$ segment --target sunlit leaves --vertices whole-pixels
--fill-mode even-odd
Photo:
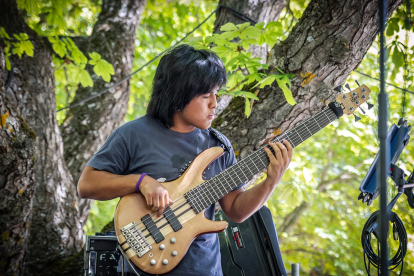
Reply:
[[[241,24],[228,23],[220,27],[222,34],[213,34],[213,36],[208,36],[209,40],[209,45],[202,39],[197,37],[188,40],[188,44],[198,48],[205,48],[212,44],[211,50],[217,53],[224,62],[226,69],[229,73],[226,88],[229,94],[234,95],[230,92],[244,84],[248,84],[256,81],[258,82],[254,87],[258,85],[262,88],[267,85],[269,85],[276,81],[283,92],[288,103],[292,105],[296,103],[290,89],[291,86],[289,78],[293,78],[294,74],[285,74],[279,70],[283,74],[267,76],[266,72],[259,72],[259,70],[267,70],[269,65],[261,63],[261,58],[252,58],[252,54],[248,50],[251,45],[260,45],[267,43],[271,48],[277,41],[277,37],[283,34],[282,25],[280,22],[269,22],[265,27],[265,22],[258,23],[254,26],[248,22]],[[251,104],[248,97],[244,95],[245,99],[245,113],[247,117],[250,115]]]
[[[33,16],[38,14],[42,5],[40,1],[36,0],[17,0],[17,2],[19,9],[25,9],[29,14],[33,15]]]
[[[29,39],[28,35],[24,33],[17,34],[13,34],[11,38],[9,34],[8,35],[3,27],[0,27],[0,37],[4,42],[5,46],[4,50],[5,54],[5,64],[7,70],[11,70],[10,55],[14,54],[18,55],[20,59],[24,53],[28,56],[33,57],[34,49],[33,45]]]
[[[67,52],[65,43],[58,38],[56,37],[48,37],[49,42],[52,44],[52,47],[55,52],[62,58],[66,55]]]
[[[94,71],[97,75],[102,77],[104,81],[109,82],[111,77],[114,73],[114,70],[112,65],[105,60],[100,58],[102,57],[97,53],[96,52],[90,53],[88,54],[92,58],[91,59],[88,64],[94,65],[93,69]]]
[[[93,87],[93,82],[87,70],[84,69],[84,65],[81,67],[71,64],[68,66],[68,70],[70,74],[71,79],[74,80],[78,80],[83,87]]]

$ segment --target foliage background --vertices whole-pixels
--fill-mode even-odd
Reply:
[[[377,122],[378,111],[376,106],[363,116],[361,121],[355,123],[352,117],[345,117],[335,122],[297,148],[289,170],[267,203],[274,216],[276,228],[280,229],[284,223],[285,218],[304,202],[309,202],[309,207],[299,214],[300,218],[291,231],[279,232],[282,254],[286,268],[290,270],[290,263],[300,263],[303,273],[313,275],[365,275],[360,237],[363,225],[373,211],[378,209],[378,199],[369,208],[357,200],[360,184],[378,150]],[[149,0],[137,32],[135,47],[134,71],[163,51],[173,45],[202,21],[217,7],[217,2],[196,0],[164,1]],[[72,36],[89,35],[100,11],[101,2],[97,0],[55,1],[36,0],[31,13],[27,13],[26,20],[33,30],[43,36]],[[414,57],[413,23],[407,28],[405,22],[407,15],[405,6],[401,6],[389,21],[387,28],[387,82],[414,92],[412,64]],[[129,108],[124,120],[129,121],[144,115],[151,90],[151,84],[158,62],[157,60],[132,77]],[[404,265],[404,275],[414,275],[414,220],[413,211],[402,196],[394,209],[405,224],[409,239],[408,250]],[[57,110],[68,105],[73,98],[80,81],[67,78],[61,67],[63,59],[55,58],[55,66]],[[86,235],[98,232],[112,218],[117,200],[94,202],[85,226]],[[283,40],[300,17],[309,1],[291,0],[280,16],[284,34],[277,39]],[[389,126],[400,118],[403,92],[392,86],[387,86],[389,101]],[[378,43],[374,43],[357,70],[378,79]],[[372,88],[371,103],[377,104],[378,82],[354,72],[347,78],[352,88],[356,88],[355,80]],[[414,170],[414,146],[412,142],[403,152],[398,163],[406,172]],[[214,15],[193,34],[204,37],[212,34],[215,19]],[[410,124],[414,124],[414,94],[407,94],[406,117]],[[61,123],[66,116],[64,111],[57,113]],[[390,198],[397,192],[389,183]],[[391,255],[395,253],[396,243],[390,240],[393,245]]]

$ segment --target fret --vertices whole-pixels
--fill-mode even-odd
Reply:
[[[241,164],[238,166],[240,166],[240,170],[246,179],[245,181],[249,180],[250,178],[251,177],[255,174],[251,174],[253,175],[249,177],[250,176],[248,176],[244,173],[244,169],[242,168],[246,167],[248,168],[244,163],[240,162],[237,164]],[[243,180],[242,182],[244,182]]]
[[[315,118],[313,118],[317,125],[318,125],[320,131],[321,128],[322,129],[319,124]]]
[[[286,133],[287,139],[286,139],[293,147],[294,149],[295,145],[296,144],[294,144],[292,139],[288,136],[289,132]]]
[[[250,158],[252,164],[253,164],[257,171],[260,171],[258,167],[257,167],[255,163],[252,159],[252,155],[254,154],[250,155],[246,158],[247,161],[247,158]]]
[[[308,131],[309,131],[310,135],[309,137],[311,137],[313,134],[306,125],[306,123],[303,124]]]
[[[295,130],[296,133],[301,140],[302,143],[303,141],[303,140],[301,136],[299,134],[295,128],[292,129]]]
[[[207,190],[210,196],[208,199],[210,200],[207,200],[211,202],[213,200],[213,202],[215,202],[214,199],[213,195],[211,194],[210,189],[205,189],[203,190]],[[211,205],[212,203],[209,204]]]
[[[265,168],[266,168],[268,164],[267,164],[262,160],[261,156],[259,156],[259,160],[260,160],[264,167]],[[263,153],[264,157],[267,158],[266,161],[268,161],[268,158],[267,154],[264,152]]]
[[[329,117],[328,118],[328,114],[327,116],[325,112],[322,113],[327,117],[327,118],[329,122],[331,121]]]
[[[216,189],[212,188],[214,189],[212,189],[217,199],[216,200],[216,201],[220,198],[222,197],[220,196],[216,193]]]

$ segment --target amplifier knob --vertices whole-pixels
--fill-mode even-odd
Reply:
[[[170,242],[173,243],[177,242],[176,241],[176,239],[175,238],[171,238]]]
[[[158,247],[162,250],[166,249],[165,248],[165,245],[163,244],[162,244]]]
[[[173,255],[171,256],[177,256],[177,251],[173,251],[171,254]]]
[[[154,259],[150,261],[150,265],[153,266],[157,263],[156,262]]]
[[[162,263],[165,265],[169,264],[168,263],[168,260],[166,259],[164,259]]]

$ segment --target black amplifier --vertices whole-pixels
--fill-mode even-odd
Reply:
[[[118,261],[121,256],[118,252],[115,252],[117,245],[117,240],[116,236],[86,236],[86,241],[84,255],[84,276],[119,276],[122,274],[117,272]]]
[[[224,276],[287,276],[282,259],[275,227],[270,210],[264,206],[242,223],[235,223],[228,219],[222,211],[216,213],[215,218],[217,221],[222,220],[228,221],[229,225],[227,229],[219,234],[220,247],[222,268]]]

